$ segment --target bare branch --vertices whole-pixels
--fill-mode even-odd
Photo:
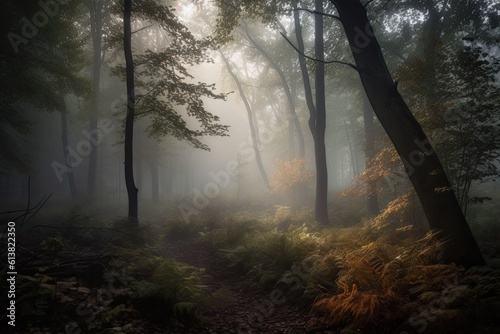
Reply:
[[[317,14],[328,17],[333,18],[341,22],[342,22],[342,19],[338,16],[331,14],[326,13],[317,11],[316,10],[312,10],[304,8],[297,8],[293,10],[296,11],[305,11],[313,14]]]
[[[151,27],[153,25],[148,25],[150,26],[146,26],[141,28],[137,30],[132,32],[131,34],[134,34],[139,32],[143,30]]]
[[[331,64],[333,63],[345,65],[350,67],[359,72],[360,70],[358,67],[350,63],[339,61],[334,60],[330,61],[327,61],[321,60],[308,56],[299,50],[283,33],[280,33],[291,46],[302,56],[308,59],[318,62],[326,64]]]

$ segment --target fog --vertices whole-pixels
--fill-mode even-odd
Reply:
[[[205,186],[223,198],[235,198],[237,194],[237,177],[233,170],[230,180],[226,181],[228,168],[233,169],[235,165],[241,164],[240,187],[246,189],[240,200],[251,201],[262,198],[262,194],[269,194],[256,166],[254,150],[245,107],[232,80],[228,76],[220,59],[215,58],[214,63],[198,65],[190,69],[194,82],[215,83],[218,92],[229,94],[224,102],[204,99],[204,108],[220,118],[220,123],[230,126],[225,137],[212,137],[206,136],[201,139],[209,150],[196,149],[190,144],[169,136],[158,140],[149,138],[145,131],[147,120],[136,121],[134,144],[135,161],[134,175],[138,185],[141,201],[151,201],[152,184],[149,160],[153,154],[157,156],[160,176],[160,197],[162,201],[178,200],[189,201],[199,192],[204,193]],[[100,103],[100,123],[106,129],[90,132],[86,123],[85,106],[73,96],[66,96],[65,101],[69,122],[69,149],[73,166],[71,173],[75,176],[77,188],[84,198],[89,155],[92,150],[98,151],[98,201],[110,202],[117,206],[125,204],[127,199],[123,175],[123,109],[126,99],[124,84],[115,78],[103,75]],[[27,160],[33,161],[34,171],[29,175],[34,198],[43,194],[52,194],[52,201],[76,206],[82,198],[67,202],[70,197],[66,176],[70,171],[64,167],[65,161],[60,139],[61,122],[59,113],[35,110],[32,106],[26,106],[21,109],[33,123],[33,131],[29,139],[32,143],[24,143],[22,148]],[[260,149],[265,169],[269,175],[273,174],[276,160],[286,158],[287,133],[286,128],[287,117],[277,116],[278,109],[271,114],[270,108],[282,108],[279,101],[275,101],[276,105],[268,108],[263,105],[256,109],[261,145]],[[333,191],[340,191],[351,185],[352,179],[344,133],[335,134],[336,130],[344,131],[341,125],[329,121],[328,133],[329,147],[328,154],[330,181],[329,185]],[[16,183],[5,188],[9,192],[2,195],[19,204],[27,200],[27,176],[22,174],[13,179],[14,174],[9,176],[9,182]],[[331,98],[329,109],[332,115],[341,112],[338,107],[345,108],[345,98]],[[300,115],[308,152],[312,152],[312,137],[307,131],[307,115]],[[257,87],[253,98],[257,100],[266,88],[264,83],[261,89]],[[308,153],[307,168],[314,168],[313,156]],[[196,121],[187,117],[187,125],[196,128]],[[208,185],[213,182],[222,183],[215,191]],[[354,145],[361,147],[360,139],[353,138]],[[220,175],[222,180],[214,180],[214,175]],[[358,150],[357,154],[362,161],[362,151]],[[277,87],[273,93],[282,94]],[[209,197],[214,194],[204,194]]]
[[[257,20],[245,19],[231,33],[231,41],[216,50],[207,50],[207,61],[185,67],[192,78],[185,78],[186,82],[213,84],[217,93],[227,94],[224,101],[201,97],[204,109],[220,118],[220,124],[229,126],[225,136],[203,136],[199,138],[208,150],[196,149],[192,144],[167,133],[153,138],[145,131],[152,121],[149,116],[137,118],[134,133],[134,174],[142,203],[151,201],[156,190],[161,201],[188,201],[214,182],[219,184],[209,196],[229,198],[238,197],[238,186],[242,189],[240,200],[250,202],[272,194],[259,174],[247,111],[236,83],[221,58],[220,52],[228,59],[242,86],[250,106],[263,166],[269,178],[274,176],[277,160],[291,158],[297,154],[298,136],[291,128],[286,91],[275,67],[279,66],[293,94],[294,106],[304,139],[306,164],[308,169],[314,170],[314,144],[308,124],[309,117],[297,59],[298,53],[287,42],[296,43],[294,20],[283,14],[274,25],[267,26]],[[69,93],[64,97],[68,121],[69,149],[73,167],[69,170],[65,165],[60,136],[62,130],[59,112],[40,109],[20,101],[19,109],[32,124],[29,136],[17,136],[19,154],[29,167],[22,171],[11,170],[2,176],[4,207],[26,201],[28,177],[35,197],[52,193],[52,201],[65,202],[69,199],[68,174],[73,174],[80,196],[68,205],[76,205],[86,197],[89,152],[97,151],[98,202],[110,202],[117,206],[125,205],[127,198],[123,176],[123,133],[126,91],[124,82],[112,73],[122,57],[118,47],[103,51],[97,118],[108,131],[88,128],[90,101]],[[355,177],[365,169],[365,141],[363,131],[363,94],[356,72],[343,65],[333,64],[327,66],[327,93],[326,150],[329,192],[338,194],[355,184]],[[202,6],[180,1],[177,5],[180,20],[198,38],[206,38],[213,34],[217,8],[206,4]],[[137,33],[132,40],[134,53],[137,57],[149,50],[159,52],[173,41],[159,23],[137,18],[132,24]],[[326,44],[336,41],[338,46],[328,49],[327,55],[348,62],[352,60],[341,40],[336,22],[326,21]],[[303,15],[306,52],[313,51],[314,43],[310,16]],[[382,39],[383,47],[405,22],[404,16],[397,15],[398,20],[386,21],[387,42]],[[201,129],[197,120],[186,115],[184,106],[174,106],[191,129]],[[314,182],[308,182],[304,204],[314,202]],[[401,61],[390,57],[397,47],[391,46],[388,56],[389,66],[397,69]],[[158,164],[158,191],[152,185],[151,168],[156,168],[153,164]],[[239,175],[232,173],[229,181],[225,180],[228,169],[238,165]],[[377,140],[386,141],[382,128],[376,123]],[[408,22],[417,27],[425,22],[423,14],[415,12],[421,19]],[[91,75],[91,67],[82,67],[82,76]],[[309,62],[311,75],[314,70],[315,62]],[[146,94],[145,88],[140,88],[137,95]],[[279,33],[292,36],[289,42]],[[91,57],[92,48],[88,48],[86,56]],[[224,178],[214,180],[214,175],[219,175]],[[136,107],[141,114],[140,101]],[[408,60],[416,56],[409,53]]]
[[[0,224],[4,229],[0,243],[5,246],[2,279],[7,308],[0,320],[27,333],[259,333],[422,333],[499,333],[500,140],[500,7],[497,1],[383,1],[335,0],[327,1],[139,0],[78,0],[6,1],[0,17],[2,36],[0,57]]]

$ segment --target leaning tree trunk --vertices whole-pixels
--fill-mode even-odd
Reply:
[[[234,72],[227,58],[221,52],[220,54],[222,59],[226,66],[228,72],[235,82],[237,86],[240,95],[245,105],[247,111],[252,140],[254,148],[255,156],[258,167],[263,180],[267,188],[269,188],[269,181],[261,159],[260,150],[256,131],[257,125],[253,121],[252,111],[249,103],[246,97],[242,86],[238,78]]]
[[[438,235],[443,242],[443,249],[442,260],[446,262],[453,262],[466,267],[484,264],[485,262],[460,207],[438,157],[419,124],[397,90],[397,82],[393,81],[367,16],[366,10],[359,0],[331,0],[337,9],[341,21],[344,27],[360,78],[369,100],[378,118],[394,145],[405,166],[410,179],[420,200],[431,229],[438,231]]]
[[[137,224],[138,214],[138,190],[135,185],[133,171],[133,133],[135,109],[134,69],[131,40],[131,18],[132,0],[124,0],[124,50],[126,65],[127,104],[127,111],[125,129],[125,179],[129,203],[128,210],[128,215],[131,222]]]

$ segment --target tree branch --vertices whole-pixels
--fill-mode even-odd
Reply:
[[[132,32],[131,34],[134,34],[139,32],[152,26],[153,25],[148,25],[150,26],[146,26],[141,28],[137,30]]]
[[[333,63],[345,65],[350,67],[359,72],[360,70],[358,67],[350,63],[339,61],[331,60],[333,61],[327,61],[321,60],[308,56],[304,53],[299,50],[283,33],[280,33],[291,46],[301,55],[306,58],[314,61],[319,62],[326,64],[331,64]]]
[[[297,11],[305,11],[313,14],[317,14],[335,19],[341,22],[342,22],[342,19],[338,16],[331,14],[326,13],[317,11],[316,10],[312,10],[304,8],[297,8],[292,10]]]
[[[151,93],[157,89],[157,86],[154,87],[145,94],[143,95],[138,95],[135,102],[135,106],[137,106],[142,99],[146,97],[151,94]]]

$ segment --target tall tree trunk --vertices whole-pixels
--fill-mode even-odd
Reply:
[[[374,121],[373,117],[374,113],[369,101],[364,92],[362,92],[363,96],[363,114],[365,134],[365,162],[366,170],[373,166],[373,159],[375,156],[375,144]],[[367,183],[367,210],[369,214],[373,216],[377,215],[380,211],[378,199],[377,188],[376,181],[370,179]]]
[[[100,82],[102,54],[102,20],[103,0],[88,0],[87,3],[90,13],[91,33],[93,48],[93,72],[92,76],[93,86],[93,94],[91,103],[89,132],[92,134],[97,133],[97,124],[99,107],[100,87]],[[97,161],[97,146],[93,146],[89,158],[89,166],[87,184],[88,199],[93,200],[95,195],[96,187]]]
[[[69,160],[69,149],[67,116],[67,111],[64,107],[65,110],[61,110],[60,115],[61,113],[61,136],[63,148],[63,151],[65,159],[65,163],[68,170],[68,181],[71,195],[72,199],[76,199],[78,195],[74,177],[74,173],[68,162]],[[65,100],[64,95],[61,95],[62,105],[65,106]]]
[[[485,262],[460,207],[439,159],[421,127],[412,114],[397,89],[397,84],[393,80],[386,64],[379,45],[368,19],[366,10],[359,0],[330,0],[336,7],[348,39],[361,81],[375,113],[391,140],[405,165],[407,172],[419,198],[431,229],[438,231],[438,235],[443,242],[443,249],[442,260],[446,262],[454,262],[467,268],[471,266],[484,264]]]
[[[316,135],[314,139],[316,167],[316,197],[315,210],[316,220],[323,224],[329,224],[327,199],[328,193],[328,181],[326,155],[325,137],[326,125],[326,108],[325,85],[325,77],[324,64],[320,61],[324,59],[323,15],[315,14],[315,56],[320,62],[316,63],[315,80],[316,117],[314,126]],[[323,0],[315,0],[315,10],[318,12],[323,12]]]
[[[236,83],[239,93],[245,105],[248,117],[251,134],[255,155],[256,161],[261,175],[266,187],[269,187],[269,181],[263,165],[261,157],[258,143],[258,139],[256,133],[256,124],[254,124],[252,116],[252,110],[243,90],[243,88],[238,78],[234,72],[229,62],[225,56],[221,52],[220,55],[230,75]]]
[[[132,0],[124,0],[124,50],[126,65],[127,102],[127,111],[125,129],[125,178],[128,197],[128,215],[131,222],[137,224],[138,222],[138,190],[135,185],[133,171],[133,135],[135,108],[134,68],[131,39],[131,22]]]
[[[315,216],[316,220],[324,224],[329,224],[327,200],[328,185],[326,161],[326,149],[324,139],[326,124],[326,112],[324,82],[324,66],[316,68],[315,84],[321,86],[322,81],[322,87],[316,87],[316,105],[314,104],[308,70],[303,54],[305,49],[302,34],[302,28],[300,24],[299,10],[294,10],[294,21],[298,47],[300,51],[299,56],[299,65],[300,65],[306,100],[310,115],[309,120],[309,127],[313,138],[315,150],[316,176]],[[319,30],[315,32],[316,37],[315,48],[317,57],[323,57],[324,52],[323,39],[323,18],[319,14],[316,18],[315,29],[321,29],[321,36],[318,36]],[[316,0],[316,7],[322,7],[322,1]],[[293,1],[293,8],[297,9],[297,1]],[[322,108],[319,113],[324,112],[318,117],[318,108]],[[321,120],[323,120],[323,128],[321,131]],[[323,102],[317,100],[323,96]],[[321,69],[323,70],[323,74],[321,76]]]

